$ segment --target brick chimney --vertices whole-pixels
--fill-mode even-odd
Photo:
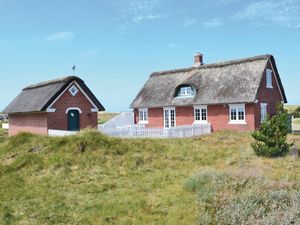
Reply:
[[[202,54],[198,52],[194,55],[194,65],[192,66],[197,67],[198,67],[202,65],[203,65],[203,54]]]

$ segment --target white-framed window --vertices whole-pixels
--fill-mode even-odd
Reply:
[[[229,107],[229,123],[232,124],[244,124],[246,123],[246,119],[245,104],[230,104]]]
[[[176,114],[175,107],[170,107],[172,108],[164,108],[164,126],[165,128],[176,127]]]
[[[261,122],[265,120],[267,117],[267,104],[266,103],[262,103],[260,104],[261,108]]]
[[[148,109],[146,108],[140,108],[139,111],[139,124],[147,124],[148,122]]]
[[[207,123],[207,106],[194,106],[194,123]]]
[[[269,88],[273,88],[272,81],[272,73],[273,75],[272,70],[268,69],[266,69],[266,70],[266,87]]]
[[[180,96],[188,96],[192,95],[192,88],[189,86],[185,87],[181,87],[180,90]]]

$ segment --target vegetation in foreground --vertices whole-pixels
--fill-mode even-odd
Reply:
[[[0,220],[2,224],[265,224],[299,224],[300,159],[294,156],[272,159],[256,157],[250,145],[252,139],[250,133],[222,132],[195,138],[162,140],[148,139],[120,139],[107,137],[94,131],[86,131],[71,137],[54,138],[23,134],[8,139],[4,130],[0,130]],[[300,136],[292,135],[288,138],[300,147]]]
[[[253,131],[252,136],[256,141],[250,144],[257,156],[275,157],[279,157],[286,156],[290,151],[293,146],[293,143],[288,143],[287,137],[291,130],[289,123],[289,117],[288,113],[287,113],[282,110],[278,110],[278,112],[275,116],[271,117],[267,117],[262,123],[258,131]]]

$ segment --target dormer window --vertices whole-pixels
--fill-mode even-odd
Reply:
[[[189,87],[181,87],[180,92],[180,96],[187,96],[192,94],[192,89],[189,85]]]
[[[183,85],[185,86],[181,86],[178,88],[177,89],[175,97],[193,97],[195,95],[195,91],[194,90],[191,86],[187,85]]]

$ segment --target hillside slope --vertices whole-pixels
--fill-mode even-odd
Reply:
[[[0,224],[173,224],[227,224],[257,224],[276,213],[274,220],[281,221],[280,213],[290,212],[286,220],[293,220],[297,223],[300,218],[299,206],[300,172],[300,159],[292,156],[278,159],[261,159],[254,155],[249,145],[251,138],[249,133],[223,132],[195,138],[162,140],[110,138],[93,131],[86,131],[72,137],[54,138],[23,134],[8,139],[2,129],[0,132]],[[257,205],[261,203],[263,218],[253,218],[252,223],[246,223]],[[280,208],[277,202],[271,204],[278,208],[270,209],[268,204],[275,195],[279,198],[279,202],[288,202]],[[295,141],[300,147],[300,136],[290,136]],[[270,195],[269,190],[273,190],[274,194]],[[258,197],[252,199],[253,194]]]

